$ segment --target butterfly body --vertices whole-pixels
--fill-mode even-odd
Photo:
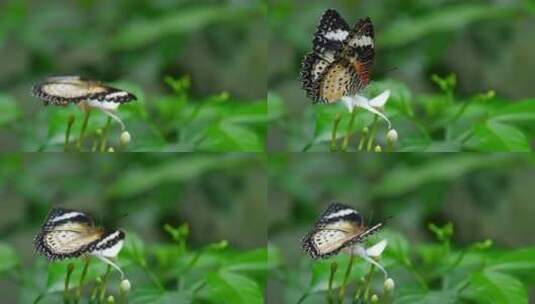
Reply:
[[[55,208],[49,213],[39,233],[34,240],[34,247],[35,251],[43,255],[49,260],[53,261],[79,257],[83,255],[92,255],[106,258],[115,257],[122,247],[125,236],[124,232],[117,230],[108,230],[95,226],[90,218],[83,213],[63,208]]]
[[[335,10],[329,9],[322,16],[313,40],[313,51],[304,57],[300,74],[300,81],[309,98],[315,102],[328,103],[333,103],[342,97],[355,95],[369,83],[369,72],[373,63],[374,51],[374,33],[373,26],[369,18],[358,20],[352,29]]]
[[[50,104],[60,106],[66,106],[71,103],[77,104],[84,100],[94,104],[93,107],[104,107],[108,108],[113,105],[117,105],[138,99],[133,94],[110,86],[105,85],[97,81],[83,79],[78,76],[60,76],[47,78],[45,81],[34,86],[32,90],[33,95],[43,100],[46,105]]]
[[[363,241],[368,237],[378,231],[383,226],[382,222],[369,227],[365,225],[361,216],[356,210],[346,205],[339,203],[332,203],[326,210],[320,217],[320,218],[314,225],[312,229],[302,240],[302,248],[307,255],[313,259],[322,258],[327,258],[337,254],[343,249],[352,245]]]

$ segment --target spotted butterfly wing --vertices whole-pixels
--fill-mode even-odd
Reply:
[[[309,98],[315,102],[332,103],[344,96],[354,95],[368,85],[370,69],[373,63],[374,51],[373,41],[374,37],[373,26],[369,18],[358,20],[353,28],[349,27],[343,19],[335,10],[329,9],[322,16],[313,40],[313,51],[304,57],[300,74],[300,81]]]
[[[85,213],[62,208],[51,209],[41,229],[34,241],[34,247],[35,251],[43,255],[49,260],[53,261],[79,257],[83,255],[92,255],[104,259],[116,256],[122,247],[124,241],[125,235],[121,230],[106,230],[101,228],[95,227],[92,220]]]
[[[366,227],[360,214],[354,209],[346,205],[339,203],[333,203],[327,208],[314,225],[312,229],[302,240],[302,249],[311,259],[323,258],[327,258],[337,254],[344,248],[363,241],[368,237],[379,230],[383,225],[383,223],[379,223],[371,227]]]
[[[122,104],[137,99],[136,96],[126,91],[105,85],[97,81],[87,80],[83,79],[78,76],[60,76],[58,77],[51,77],[33,87],[32,92],[34,96],[43,100],[46,105],[50,104],[54,105],[65,106],[71,103],[78,103],[84,100],[88,100],[93,102],[110,103]]]

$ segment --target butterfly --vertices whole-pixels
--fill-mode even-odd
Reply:
[[[82,79],[80,76],[59,76],[57,77],[51,77],[32,87],[32,94],[36,97],[43,100],[45,105],[49,105],[66,106],[71,103],[77,104],[82,108],[95,108],[99,109],[119,123],[124,130],[124,125],[120,118],[111,112],[117,110],[119,105],[133,100],[137,100],[136,96],[129,92],[105,85],[98,81]]]
[[[385,225],[381,222],[376,224],[371,227],[367,227],[358,211],[346,205],[339,203],[333,203],[327,208],[314,225],[312,229],[302,240],[302,249],[311,259],[323,258],[327,258],[337,254],[343,249],[350,246],[363,241]]]
[[[83,79],[78,76],[60,76],[56,77],[51,77],[33,87],[32,92],[34,96],[43,100],[46,105],[50,104],[54,105],[65,106],[71,103],[78,103],[85,100],[103,103],[113,103],[117,105],[135,100],[137,100],[136,96],[126,91],[105,85],[97,81]]]
[[[304,56],[299,79],[308,97],[312,99],[314,103],[332,103],[345,96],[353,96],[363,89],[368,84],[370,71],[374,57],[374,29],[370,18],[359,19],[352,28],[347,24],[337,11],[328,8],[322,16],[313,39],[313,51]]]
[[[49,261],[55,261],[84,256],[94,256],[116,268],[123,275],[119,267],[112,262],[109,258],[115,258],[122,248],[126,234],[120,230],[108,230],[95,226],[91,218],[82,212],[61,208],[54,208],[49,212],[41,229],[34,241],[34,250],[38,253],[46,257]]]

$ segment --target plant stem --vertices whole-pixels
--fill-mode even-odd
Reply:
[[[82,272],[77,290],[76,296],[75,303],[78,303],[81,297],[83,289],[83,287],[85,279],[91,259],[88,257],[86,257],[85,264]]]
[[[70,115],[69,118],[66,132],[65,137],[64,150],[65,152],[68,151],[68,147],[71,130],[73,123],[74,125],[75,119],[74,115]]]
[[[356,108],[354,108],[351,114],[350,120],[349,122],[347,131],[346,136],[345,136],[343,141],[341,150],[344,151],[346,151],[351,135],[353,131],[353,126],[356,115]]]
[[[330,274],[328,287],[327,302],[330,304],[334,303],[333,302],[332,290],[332,286],[334,278],[337,268],[337,264],[336,262],[332,262],[331,265],[331,269]]]
[[[343,304],[344,301],[345,291],[351,272],[353,264],[354,259],[354,255],[352,254],[351,253],[349,261],[348,266],[346,269],[345,275],[344,278],[342,285],[340,289],[339,296],[339,302]]]
[[[308,297],[309,293],[308,291],[304,293],[299,299],[297,303],[298,304],[302,303],[307,297]]]
[[[74,269],[74,264],[70,263],[67,266],[67,274],[65,279],[64,290],[64,303],[67,304],[70,302],[69,291],[69,286],[71,275]]]
[[[375,115],[372,124],[370,132],[368,139],[367,146],[367,151],[372,151],[372,147],[375,135],[377,129],[378,117],[379,116]]]
[[[101,290],[100,291],[99,302],[100,302],[104,301],[106,289],[106,286],[107,280],[111,271],[111,265],[108,265],[105,273],[103,277],[102,278]]]
[[[78,151],[80,151],[82,143],[84,137],[91,111],[90,109],[84,109],[84,118],[82,126],[80,133],[80,135],[78,139],[76,147]]]
[[[105,125],[102,130],[102,134],[100,146],[99,151],[101,152],[105,152],[106,146],[106,141],[107,131],[111,122],[112,118],[110,117],[109,116]]]
[[[375,266],[372,264],[370,267],[369,273],[367,274],[366,281],[366,285],[364,293],[364,297],[363,299],[366,304],[368,301],[369,294],[370,290],[371,282],[373,271]]]
[[[342,114],[338,113],[335,118],[333,124],[333,129],[332,133],[331,144],[330,148],[331,152],[333,152],[337,150],[336,138],[338,126],[341,119],[341,115]]]

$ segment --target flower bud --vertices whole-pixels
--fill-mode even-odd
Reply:
[[[370,299],[371,303],[377,303],[379,300],[378,296],[375,294],[373,294]]]
[[[120,136],[120,143],[123,145],[127,145],[131,140],[131,136],[129,132],[127,131],[123,131]]]
[[[374,152],[380,153],[381,151],[382,153],[382,149],[380,145],[376,145],[374,148]]]
[[[107,299],[107,303],[110,304],[116,303],[115,302],[113,295],[110,295]]]
[[[114,152],[115,152],[114,148],[113,147],[109,147],[107,151],[107,152],[111,152],[109,153]]]
[[[398,136],[398,134],[396,130],[394,129],[390,129],[387,134],[387,140],[388,144],[392,145],[397,142]]]
[[[121,281],[120,285],[120,289],[123,293],[127,293],[131,289],[131,285],[128,279],[125,279]]]
[[[387,291],[391,291],[394,290],[395,286],[394,280],[391,278],[387,278],[384,283],[384,286]]]

